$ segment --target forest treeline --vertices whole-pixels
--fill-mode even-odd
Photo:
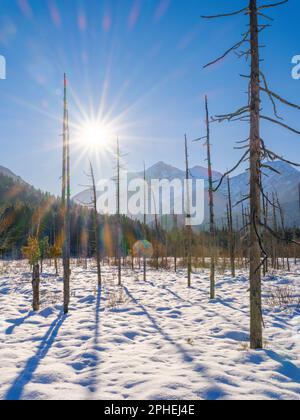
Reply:
[[[63,219],[61,211],[61,199],[36,189],[26,183],[18,182],[7,176],[0,175],[0,257],[5,258],[23,258],[26,245],[30,236],[35,237],[38,230],[38,239],[46,248],[44,252],[46,257],[51,257],[51,247],[56,247],[54,256],[59,256],[63,243]],[[99,215],[99,248],[101,252],[101,258],[115,258],[119,250],[122,257],[127,258],[133,257],[132,251],[135,243],[146,238],[153,245],[154,253],[152,261],[148,262],[155,268],[170,268],[170,263],[175,268],[187,266],[186,232],[175,216],[171,216],[167,219],[157,217],[151,226],[146,226],[139,221],[132,220],[125,216],[121,216],[120,239],[118,248],[118,225],[117,216],[107,216]],[[225,268],[229,266],[230,253],[234,252],[236,265],[240,267],[247,267],[249,255],[249,241],[247,229],[241,229],[237,223],[233,231],[233,239],[230,233],[230,219],[222,222],[216,230],[214,244],[218,268]],[[71,256],[77,258],[89,258],[94,257],[96,253],[94,229],[93,209],[72,202],[71,211]],[[284,234],[286,238],[286,244],[281,244],[265,231],[265,240],[273,266],[285,266],[285,258],[300,258],[299,247],[289,243],[290,238],[300,238],[300,230],[296,228],[282,230],[279,211],[275,216],[275,228],[279,235]],[[203,226],[202,231],[198,229],[192,232],[191,249],[193,268],[208,266],[207,259],[210,255],[210,236],[208,226]]]

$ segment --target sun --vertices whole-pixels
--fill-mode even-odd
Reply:
[[[78,142],[86,149],[93,149],[100,148],[108,145],[112,141],[113,137],[113,133],[111,128],[103,123],[94,121],[89,121],[81,126],[78,131]]]

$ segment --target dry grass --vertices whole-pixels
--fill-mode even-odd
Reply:
[[[283,310],[300,309],[300,296],[297,292],[295,287],[291,285],[287,285],[283,286],[275,286],[269,289],[266,294],[266,303],[270,308],[274,309],[279,308]]]

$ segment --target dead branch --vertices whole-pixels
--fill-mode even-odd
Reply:
[[[232,52],[240,48],[245,42],[250,41],[247,39],[250,32],[249,30],[245,35],[242,40],[237,43],[230,48],[223,54],[219,57],[211,62],[205,65],[204,68],[206,68],[222,60],[228,55]]]
[[[273,106],[274,114],[277,118],[283,120],[283,118],[279,116],[277,109],[276,104],[273,98],[273,96],[270,91],[268,87],[267,79],[263,73],[264,72],[260,72],[261,75],[265,86],[265,88],[260,87],[261,90],[267,93],[271,102]]]
[[[300,110],[300,106],[296,104],[290,102],[286,100],[277,94],[269,90],[268,87],[262,88],[264,87],[260,87],[260,90],[267,93],[268,95],[273,97],[281,102],[286,105],[297,109]]]
[[[215,192],[219,189],[223,182],[225,178],[231,174],[233,172],[243,163],[245,159],[248,155],[250,152],[250,148],[248,148],[248,149],[236,165],[230,170],[223,175],[220,180],[218,186],[214,189],[214,193]]]
[[[263,5],[258,8],[258,10],[262,10],[263,9],[276,7],[282,5],[286,3],[288,3],[289,0],[282,0],[282,1],[272,4],[267,5]]]
[[[273,161],[277,159],[288,164],[292,166],[299,167],[300,167],[300,164],[298,163],[293,162],[286,159],[281,156],[278,155],[272,151],[269,150],[265,148],[263,150],[265,151],[270,159],[271,160]]]
[[[257,12],[258,15],[268,20],[273,21],[274,21],[274,19],[267,15],[260,12]]]
[[[240,10],[232,12],[217,15],[207,16],[201,16],[201,18],[206,19],[212,19],[226,17],[234,16],[240,14],[242,14],[244,12],[248,12],[249,10],[249,8],[247,7]]]
[[[265,168],[279,175],[281,175],[281,172],[280,172],[274,168],[267,164],[262,163],[261,166],[263,168]]]
[[[239,109],[235,112],[227,114],[221,115],[216,115],[216,118],[213,118],[213,121],[216,121],[221,122],[227,120],[227,121],[231,121],[232,119],[242,115],[247,112],[250,112],[250,109],[248,105]]]
[[[243,199],[242,199],[238,201],[238,202],[234,204],[234,207],[236,207],[243,203],[244,202],[249,200],[250,199],[250,195],[245,196]]]
[[[300,135],[300,131],[297,130],[281,122],[270,117],[265,116],[261,115],[261,119],[263,119],[273,123],[279,125],[288,130],[296,134]]]

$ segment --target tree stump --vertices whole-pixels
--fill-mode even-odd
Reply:
[[[37,264],[33,267],[32,280],[33,297],[33,301],[32,308],[33,306],[33,311],[38,311],[40,306],[40,271],[39,264]]]

